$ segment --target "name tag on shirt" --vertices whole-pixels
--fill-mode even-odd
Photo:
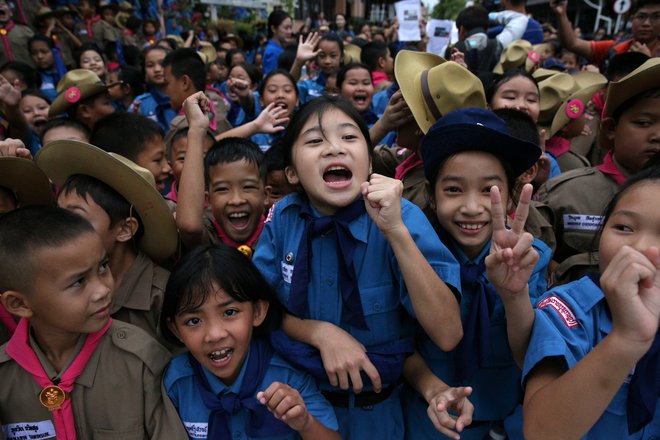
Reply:
[[[189,437],[194,438],[198,438],[203,439],[207,438],[208,423],[198,423],[188,422],[184,421],[183,423],[188,433]]]
[[[44,421],[36,422],[26,422],[3,425],[2,426],[3,433],[6,440],[31,440],[56,438],[56,433],[53,423],[49,419]]]
[[[564,229],[569,230],[580,230],[595,231],[599,229],[603,220],[603,216],[599,215],[590,215],[568,214],[564,214],[563,219]]]
[[[281,266],[282,276],[284,281],[289,284],[291,284],[294,266],[283,262],[282,261]]]

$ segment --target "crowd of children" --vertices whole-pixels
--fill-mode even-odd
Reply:
[[[268,18],[268,36],[255,51],[240,37],[199,27],[179,36],[169,33],[162,11],[152,17],[146,4],[81,2],[40,7],[0,2],[0,293],[0,439],[465,439],[660,439],[660,57],[660,1],[638,0],[631,10],[632,35],[624,41],[584,41],[570,28],[565,1],[553,2],[558,36],[528,17],[519,2],[502,0],[504,11],[490,14],[481,6],[466,7],[457,18],[459,41],[439,57],[397,40],[397,26],[351,28],[341,13],[331,25],[320,17],[297,30],[291,15],[276,9]]]

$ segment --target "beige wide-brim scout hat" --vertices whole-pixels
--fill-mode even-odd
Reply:
[[[51,8],[46,6],[41,6],[37,11],[34,17],[38,20],[53,16],[56,14]]]
[[[121,1],[123,2],[119,3],[119,9],[124,12],[132,13],[133,12],[135,8],[134,7],[130,2],[126,1]]]
[[[156,188],[154,177],[149,171],[120,155],[106,152],[92,145],[83,142],[71,140],[58,140],[49,143],[40,150],[35,159],[36,164],[58,185],[62,185],[70,176],[80,174],[96,178],[110,186],[125,198],[134,208],[141,218],[144,234],[138,243],[139,248],[154,260],[161,261],[170,257],[176,252],[178,240],[176,224],[165,201]]]
[[[583,115],[589,102],[598,91],[602,89],[607,82],[606,78],[605,80],[588,85],[569,96],[559,107],[551,124],[551,129],[546,133],[547,138],[550,138],[560,131],[565,125],[569,123],[571,119],[576,119]]]
[[[584,88],[589,87],[595,84],[601,84],[605,85],[608,81],[606,77],[598,72],[588,71],[581,71],[572,75],[577,84],[580,89]]]
[[[20,207],[35,205],[47,205],[52,203],[53,199],[49,180],[45,173],[30,159],[14,157],[0,157],[0,187],[7,188],[13,193]]]
[[[573,93],[577,90],[577,83],[573,77],[566,73],[557,73],[538,83],[540,94],[540,112],[538,121],[539,125],[546,127],[550,126],[559,106]]]
[[[395,76],[405,100],[421,130],[426,133],[441,116],[455,110],[469,107],[486,109],[486,100],[482,82],[468,70],[455,62],[448,61],[434,54],[406,50],[402,50],[397,55],[395,63]]]
[[[344,64],[357,63],[361,63],[361,49],[359,46],[352,44],[348,43],[344,45]]]
[[[530,71],[534,64],[529,58],[532,50],[532,44],[525,40],[515,40],[502,51],[499,62],[498,63],[493,70],[494,73],[502,74],[507,71],[518,68],[524,68]],[[528,60],[531,62],[527,65]]]
[[[197,53],[198,53],[204,62],[205,65],[208,65],[212,63],[217,60],[218,56],[217,51],[212,45],[208,44],[209,45],[202,45]]]
[[[533,78],[537,81],[537,83],[546,79],[560,72],[557,72],[559,71],[549,69],[541,68],[537,68],[532,74]]]
[[[58,82],[56,90],[58,94],[56,98],[53,102],[49,110],[49,116],[53,117],[65,112],[69,107],[85,99],[106,91],[110,87],[116,84],[104,84],[101,80],[94,72],[86,69],[75,69],[70,71]]]
[[[635,70],[618,81],[610,83],[608,90],[604,111],[604,118],[611,117],[615,112],[619,106],[629,99],[648,90],[660,87],[660,58],[655,57],[648,60]]]

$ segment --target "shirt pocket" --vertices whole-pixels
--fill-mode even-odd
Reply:
[[[353,333],[364,345],[372,345],[379,344],[396,340],[401,337],[403,332],[399,297],[394,290],[392,285],[386,284],[381,284],[368,287],[360,287],[360,294],[365,320],[370,330],[357,330]]]
[[[94,440],[115,440],[119,439],[126,440],[142,440],[148,438],[145,431],[144,427],[140,427],[136,428],[123,430],[114,430],[98,429],[94,430]]]

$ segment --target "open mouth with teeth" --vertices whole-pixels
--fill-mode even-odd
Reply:
[[[276,101],[276,106],[284,109],[288,109],[288,104],[286,102],[282,101]]]
[[[32,125],[35,129],[36,131],[40,132],[43,127],[45,126],[48,121],[47,119],[43,118],[39,118],[34,120],[33,119]]]
[[[489,222],[471,223],[466,223],[456,222],[456,224],[462,231],[463,232],[469,234],[476,234],[478,233],[489,224]]]
[[[323,174],[323,180],[331,186],[338,187],[343,187],[351,183],[352,177],[352,171],[345,167],[341,166],[332,166],[327,168]]]
[[[230,223],[234,228],[239,229],[245,229],[249,224],[250,218],[250,214],[247,212],[234,212],[229,214],[228,215],[228,219]]]
[[[225,348],[223,349],[214,351],[208,354],[208,358],[210,359],[212,363],[216,364],[216,366],[222,366],[227,364],[231,358],[234,350],[230,348]]]
[[[353,100],[356,104],[360,106],[364,106],[366,105],[368,100],[368,96],[365,94],[358,94],[353,96]]]

